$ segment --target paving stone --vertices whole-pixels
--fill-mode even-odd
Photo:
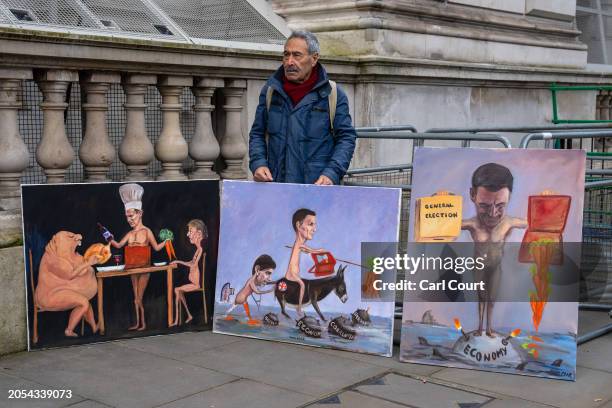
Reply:
[[[490,400],[490,398],[485,396],[429,382],[424,382],[408,377],[395,374],[388,374],[381,378],[381,382],[371,385],[361,385],[355,389],[361,393],[392,401],[398,403],[406,404],[413,407],[426,408],[457,408],[462,404],[466,407],[471,405],[478,406]]]
[[[595,339],[583,344],[578,347],[577,362],[579,366],[606,371],[612,374],[612,333],[605,336]]]
[[[331,397],[326,398],[325,400],[308,406],[308,407],[329,408],[353,408],[357,407],[362,408],[403,408],[407,405],[399,405],[394,403],[370,396],[351,391],[347,391]]]
[[[253,339],[247,341],[239,342],[220,347],[209,353],[204,352],[190,357],[190,361],[207,368],[302,393],[317,396],[332,392],[384,372],[385,368],[351,359],[320,353],[310,348],[302,347],[284,343]]]
[[[382,367],[388,368],[398,372],[415,375],[424,376],[428,376],[440,370],[444,367],[422,364],[404,363],[399,361],[399,347],[394,347],[392,357],[384,357],[359,353],[319,348],[314,350],[318,352],[330,355],[357,360]]]
[[[108,405],[104,404],[91,400],[85,400],[74,405],[70,405],[69,408],[113,408]]]
[[[122,346],[165,357],[173,358],[189,356],[196,353],[200,353],[217,347],[244,340],[238,337],[217,334],[208,331],[204,332],[187,332],[170,335],[156,336],[124,340],[114,343]]]
[[[502,399],[495,399],[483,406],[483,408],[550,408],[550,405],[544,405],[537,403],[520,399],[510,398],[506,397]]]
[[[268,385],[255,382],[250,380],[243,379],[238,381],[232,382],[170,403],[162,406],[165,408],[200,408],[204,407],[225,408],[245,407],[254,408],[279,408],[294,407],[302,405],[313,399],[314,397],[289,391]]]
[[[474,370],[447,368],[435,373],[433,377],[454,383],[467,385],[500,394],[560,407],[577,408],[594,407],[602,403],[593,403],[593,398],[601,398],[605,401],[612,396],[612,374],[602,371],[578,367],[576,382],[507,374],[486,372]]]
[[[57,389],[57,388],[26,380],[10,374],[5,373],[6,369],[0,372],[0,407],[48,408],[65,407],[83,400],[83,397],[77,395],[73,392],[71,398],[55,399],[29,399],[9,399],[9,390],[21,390],[28,391]]]
[[[599,406],[598,408],[612,408],[612,400],[605,402],[604,405]]]
[[[235,377],[186,363],[152,355],[110,343],[43,351],[32,353],[23,353],[0,360],[0,366],[11,368],[15,375],[60,389],[72,389],[74,393],[113,406],[128,407],[143,407],[159,405],[235,380]]]

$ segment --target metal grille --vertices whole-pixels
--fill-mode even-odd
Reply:
[[[48,27],[54,30],[78,32],[89,34],[160,39],[181,42],[191,41],[198,44],[203,39],[271,44],[282,44],[286,38],[273,25],[245,0],[59,0],[0,0],[0,24],[11,24],[31,28],[41,28]]]
[[[585,191],[585,202],[583,236],[583,243],[589,244],[583,248],[581,269],[582,273],[581,301],[592,303],[612,303],[612,276],[611,272],[612,258],[612,185],[603,187],[589,188]]]
[[[403,169],[405,170],[383,171],[374,173],[347,175],[344,179],[344,183],[363,183],[377,185],[407,185],[411,184],[412,178],[412,173],[411,169]],[[400,219],[399,251],[406,251],[407,247],[409,227],[410,190],[404,189],[402,192]]]
[[[120,29],[124,31],[139,33],[144,33],[158,35],[162,33],[154,26],[168,26],[167,22],[162,20],[150,10],[139,0],[82,0],[85,5],[101,20],[114,23]],[[172,31],[173,27],[167,27]]]
[[[198,38],[234,41],[255,42],[282,44],[285,40],[284,36],[245,0],[185,0],[178,2],[174,0],[155,0],[159,7],[191,37]]]
[[[21,21],[13,14],[12,19],[23,23],[32,24],[40,24],[56,26],[69,26],[80,27],[99,28],[98,22],[89,13],[89,12],[76,1],[72,0],[0,0],[6,8],[14,10],[27,11],[32,18],[32,21]]]
[[[43,97],[38,87],[34,81],[24,81],[22,88],[22,107],[18,114],[20,132],[28,148],[30,155],[29,165],[22,177],[22,183],[27,184],[45,183],[45,176],[43,170],[36,162],[35,154],[37,146],[42,136],[43,126],[43,113],[40,107]],[[78,158],[78,151],[84,132],[84,122],[82,118],[81,104],[84,99],[78,82],[71,83],[69,105],[65,114],[66,133],[75,153],[75,157],[72,164],[67,171],[66,182],[82,182],[84,178],[84,169]],[[107,117],[107,124],[109,139],[117,153],[125,131],[126,121],[126,112],[123,106],[126,98],[122,88],[120,84],[112,84],[107,95],[108,110]],[[158,139],[162,128],[162,113],[160,109],[162,98],[157,88],[151,84],[145,96],[146,107],[145,118],[148,137],[154,145]],[[189,88],[184,88],[181,100],[183,106],[180,116],[181,130],[188,143],[192,138],[195,130],[195,115],[193,109],[195,98]],[[126,166],[116,157],[110,168],[109,177],[114,181],[122,181],[128,173]],[[158,175],[161,170],[161,163],[155,159],[148,166],[147,174],[153,178]],[[183,168],[186,173],[192,172],[194,162],[189,158],[183,163]]]
[[[14,17],[7,8],[3,7],[2,3],[0,1],[0,24],[10,24],[14,19]]]
[[[410,168],[402,170],[386,171],[373,173],[359,174],[350,174],[345,177],[346,182],[381,184],[399,185],[404,184],[411,184],[412,176],[412,172]]]

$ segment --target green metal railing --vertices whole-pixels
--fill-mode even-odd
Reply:
[[[558,91],[612,91],[612,86],[562,86],[552,83],[549,88],[551,92],[552,102],[552,109],[553,117],[552,122],[556,124],[577,124],[600,123],[612,123],[612,120],[588,120],[566,119],[560,119],[558,111],[557,94]]]

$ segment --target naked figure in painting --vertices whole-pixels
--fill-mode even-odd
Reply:
[[[150,229],[143,224],[142,196],[144,192],[144,188],[136,183],[122,185],[119,189],[119,193],[125,207],[125,216],[131,230],[118,242],[113,239],[109,242],[113,247],[119,249],[125,246],[125,269],[131,268],[146,267],[151,265],[151,247],[156,251],[160,251],[165,246],[165,242],[157,243],[154,235]],[[149,281],[150,274],[145,273],[131,276],[134,300],[135,324],[127,329],[130,330],[137,330],[141,331],[146,329],[146,322],[143,303],[143,297]]]
[[[40,264],[38,279],[38,283],[35,290],[35,303],[40,311],[60,311],[71,310],[68,323],[64,331],[65,336],[76,337],[75,328],[83,317],[95,334],[98,329],[90,302],[97,292],[97,285],[93,266],[101,260],[97,254],[87,259],[75,251],[82,243],[82,235],[66,231],[61,231],[54,235],[47,245]]]
[[[476,281],[485,283],[485,289],[478,292],[479,301],[478,308],[479,323],[476,335],[481,335],[483,330],[483,322],[486,315],[486,336],[493,337],[492,315],[502,275],[502,262],[505,241],[512,229],[523,229],[527,227],[526,219],[510,216],[506,214],[509,201],[511,196],[514,180],[511,172],[507,167],[494,163],[487,163],[477,168],[473,173],[471,186],[469,194],[475,208],[476,216],[462,221],[461,229],[469,231],[471,237],[475,244],[475,257],[482,257],[485,261],[485,268],[476,272],[475,277]]]

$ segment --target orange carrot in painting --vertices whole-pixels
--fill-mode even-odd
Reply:
[[[175,251],[173,246],[172,241],[166,241],[166,243],[165,248],[170,262],[171,261],[174,259],[178,259],[176,257]]]
[[[166,252],[170,261],[174,260],[172,259],[177,259],[172,242],[174,238],[174,234],[168,229],[162,229],[159,234],[160,241],[161,240],[166,241],[165,246]]]

